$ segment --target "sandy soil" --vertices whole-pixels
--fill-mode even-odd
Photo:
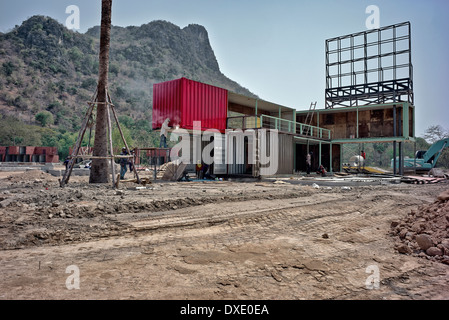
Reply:
[[[183,300],[187,299],[222,300],[235,299],[240,300],[365,299],[370,300],[449,299],[449,266],[424,255],[397,253],[398,237],[392,231],[392,222],[399,221],[420,206],[433,203],[439,193],[449,188],[447,183],[423,185],[396,184],[356,187],[346,190],[339,187],[314,188],[290,183],[222,181],[215,182],[154,183],[139,191],[133,183],[122,184],[119,191],[104,185],[88,185],[85,177],[73,177],[67,188],[61,189],[56,178],[37,171],[23,173],[0,173],[0,300],[28,299],[110,299]]]

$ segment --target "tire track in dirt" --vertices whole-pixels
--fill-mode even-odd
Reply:
[[[253,202],[249,201],[245,203],[245,208],[238,203],[223,203],[221,208],[217,210],[214,204],[197,207],[193,210],[190,208],[178,210],[178,212],[163,213],[159,212],[153,214],[153,217],[143,219],[133,218],[134,221],[120,220],[121,223],[127,222],[131,226],[133,231],[151,231],[170,228],[201,227],[222,224],[226,224],[232,227],[238,227],[252,223],[259,224],[264,221],[271,220],[276,216],[282,217],[281,211],[294,208],[334,202],[341,197],[332,195],[325,199],[307,200],[284,203],[277,201],[269,200]]]

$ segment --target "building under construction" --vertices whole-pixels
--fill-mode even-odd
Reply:
[[[309,110],[298,111],[293,108],[262,100],[248,97],[220,88],[183,78],[154,85],[153,98],[153,129],[160,129],[165,119],[170,118],[170,126],[188,130],[195,145],[195,124],[201,122],[201,132],[213,129],[221,133],[237,130],[258,137],[262,130],[277,130],[276,150],[270,149],[278,154],[278,165],[275,174],[291,174],[298,171],[306,171],[305,159],[308,152],[313,151],[312,168],[322,165],[330,172],[342,170],[342,145],[381,142],[393,143],[394,158],[399,157],[398,165],[394,167],[394,173],[403,173],[403,143],[415,141],[415,113],[413,87],[413,68],[411,58],[411,27],[409,21],[383,28],[356,33],[326,40],[326,105],[324,109],[316,109],[316,103],[312,104]],[[262,175],[260,160],[261,139],[224,139],[218,148],[214,149],[212,170],[216,174],[250,174],[254,176]],[[203,141],[197,141],[201,153],[207,144]],[[256,149],[255,161],[251,161],[251,151]],[[270,146],[270,138],[262,143]]]

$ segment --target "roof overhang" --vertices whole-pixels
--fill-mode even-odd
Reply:
[[[260,99],[248,97],[240,94],[235,93],[228,91],[228,102],[233,103],[244,106],[254,108],[257,106],[258,111],[261,110],[269,112],[278,113],[279,111],[284,112],[291,112],[295,111],[295,109],[287,107]]]

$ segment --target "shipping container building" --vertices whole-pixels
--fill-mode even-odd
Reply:
[[[246,135],[243,139],[234,138],[224,135],[218,143],[212,154],[214,161],[212,168],[213,174],[244,175],[251,175],[256,176],[262,173],[264,166],[259,164],[260,160],[251,161],[250,157],[254,152],[254,140],[252,132],[258,137],[269,129],[277,131],[276,147],[270,145],[269,138],[266,143],[265,149],[278,155],[277,171],[273,174],[292,174],[303,169],[303,165],[307,152],[316,149],[316,155],[315,159],[317,166],[322,163],[330,173],[335,168],[340,170],[339,154],[340,147],[331,143],[331,131],[303,123],[297,122],[297,115],[295,109],[259,99],[238,94],[225,89],[183,78],[153,85],[153,130],[161,130],[162,123],[169,117],[169,127],[185,129],[190,132],[191,146],[189,170],[193,172],[196,160],[201,158],[202,153],[210,142],[206,141],[201,141],[201,137],[195,136],[195,132],[215,129],[222,133],[232,130],[238,130]],[[193,145],[202,146],[196,149],[199,154],[193,155]],[[258,143],[256,148],[260,153],[261,147]]]
[[[0,162],[29,163],[59,163],[59,158],[58,151],[56,147],[45,147],[23,146],[10,146],[6,147],[2,146],[4,147],[0,147]]]

